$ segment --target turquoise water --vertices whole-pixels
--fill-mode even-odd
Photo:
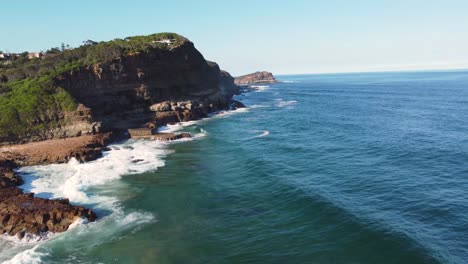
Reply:
[[[153,142],[125,142],[114,145],[104,159],[88,164],[71,164],[24,168],[21,172],[28,181],[24,187],[46,197],[70,196],[73,202],[94,208],[100,216],[99,222],[79,225],[70,231],[39,242],[21,243],[14,241],[0,241],[0,261],[13,258],[12,263],[321,263],[467,263],[468,251],[468,72],[445,72],[342,74],[279,76],[284,82],[238,97],[249,106],[248,110],[226,114],[171,129],[183,129],[197,135],[195,140],[166,145]]]

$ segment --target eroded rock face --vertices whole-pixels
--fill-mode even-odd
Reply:
[[[110,62],[96,64],[92,67],[75,71],[64,75],[57,79],[57,84],[69,91],[80,102],[91,110],[94,121],[102,125],[103,130],[124,130],[134,127],[139,127],[150,121],[157,121],[158,112],[174,111],[187,116],[186,110],[192,110],[194,105],[189,102],[195,100],[198,104],[213,105],[218,109],[227,107],[233,95],[239,92],[239,87],[235,85],[232,77],[227,72],[221,71],[218,65],[213,62],[206,61],[190,41],[172,49],[164,50],[151,50],[147,52],[128,55]],[[197,116],[194,112],[192,115]]]
[[[261,72],[257,72],[237,77],[234,80],[236,85],[262,84],[277,83],[277,81],[273,75],[272,73],[264,71]]]
[[[22,178],[12,171],[16,165],[12,160],[0,160],[0,234],[16,235],[21,239],[26,233],[38,235],[45,232],[62,232],[67,230],[72,223],[81,218],[84,218],[91,222],[96,220],[96,214],[91,210],[83,207],[70,205],[68,199],[51,200],[34,197],[33,193],[24,194],[22,190],[16,186],[23,184]]]

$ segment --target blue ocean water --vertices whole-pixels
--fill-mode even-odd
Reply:
[[[68,164],[23,168],[21,172],[27,181],[26,188],[37,193],[54,197],[68,196],[72,202],[94,208],[100,217],[97,223],[79,224],[69,232],[53,236],[47,240],[27,243],[0,239],[0,260],[12,263],[296,263],[467,263],[468,254],[468,71],[463,71],[429,72],[338,74],[278,76],[282,83],[260,87],[257,91],[238,96],[249,108],[170,128],[189,131],[196,135],[195,140],[166,144],[149,141],[129,141],[113,145],[103,159],[86,164],[72,162]]]

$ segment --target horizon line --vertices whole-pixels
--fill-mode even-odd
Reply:
[[[285,73],[273,74],[276,76],[300,75],[326,75],[331,74],[329,75],[338,74],[349,74],[372,73],[401,73],[408,72],[406,73],[413,72],[431,72],[454,71],[468,71],[468,66],[464,67],[455,68],[435,68],[413,69],[398,69],[376,70],[368,70],[358,71],[360,70],[352,71],[354,70],[348,71],[335,71],[337,72],[332,71],[316,72],[293,73]]]

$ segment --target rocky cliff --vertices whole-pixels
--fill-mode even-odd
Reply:
[[[235,78],[235,84],[240,85],[261,84],[263,84],[276,83],[277,81],[271,72],[261,71],[263,72],[257,72],[241,76]]]
[[[228,108],[233,95],[239,92],[239,87],[234,84],[234,80],[227,72],[221,71],[216,63],[207,61],[189,40],[179,36],[176,43],[162,44],[148,37],[134,37],[119,41],[114,41],[89,47],[71,54],[74,61],[65,65],[67,70],[55,75],[51,81],[53,87],[60,87],[76,101],[76,107],[73,111],[49,110],[37,113],[27,121],[19,115],[19,123],[26,123],[25,127],[34,127],[34,130],[26,129],[24,133],[17,133],[13,131],[5,131],[3,138],[0,132],[0,143],[13,143],[34,141],[62,137],[70,137],[107,131],[125,131],[129,128],[143,126],[148,123],[161,124],[201,118],[214,111]],[[89,59],[96,49],[106,55],[106,59]],[[76,54],[81,54],[93,62],[86,64]],[[110,50],[118,49],[108,57],[106,48]],[[138,44],[139,49],[128,47]],[[4,130],[8,130],[10,126],[6,125]],[[4,77],[11,80],[12,76]]]
[[[145,53],[133,54],[121,57],[112,61],[98,64],[62,75],[57,81],[59,86],[63,87],[67,90],[81,103],[90,109],[93,120],[102,123],[103,130],[124,129],[143,125],[148,122],[156,120],[160,112],[174,111],[182,116],[190,115],[196,109],[207,112],[227,108],[232,97],[236,93],[238,88],[234,85],[232,77],[228,73],[221,71],[216,63],[206,61],[200,53],[194,47],[193,43],[187,42],[175,48],[166,50],[155,50]],[[161,108],[156,105],[163,103],[172,107]],[[198,114],[195,118],[200,118]]]
[[[21,177],[14,173],[13,168],[17,166],[65,162],[73,158],[83,161],[95,159],[102,154],[102,148],[110,141],[109,134],[122,135],[130,128],[146,126],[153,128],[159,125],[203,118],[213,111],[244,106],[240,102],[232,101],[232,96],[240,91],[230,74],[221,70],[216,63],[207,61],[189,40],[172,33],[148,35],[98,43],[91,41],[76,49],[61,51],[53,50],[40,59],[12,61],[8,68],[0,68],[0,233],[23,236],[27,233],[60,232],[67,230],[71,223],[82,217],[94,222],[96,215],[90,210],[82,207],[70,205],[67,199],[51,200],[34,197],[31,193],[25,194],[18,186],[23,183]],[[20,146],[14,143],[28,143]]]

